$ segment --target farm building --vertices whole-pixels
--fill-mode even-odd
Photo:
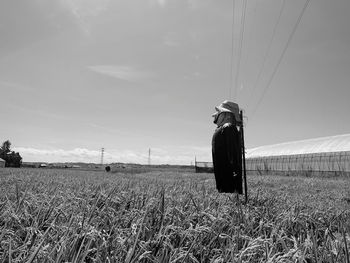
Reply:
[[[1,157],[0,160],[0,168],[3,167],[5,167],[5,159],[4,161]]]
[[[311,139],[258,147],[250,149],[246,149],[246,169],[249,171],[304,171],[327,172],[350,172],[350,134],[344,134],[346,135],[341,135]],[[212,163],[206,162],[197,162],[196,160],[195,165],[196,172],[212,172],[213,168]]]
[[[247,170],[258,170],[281,171],[307,171],[342,172],[350,172],[350,134],[344,134],[346,135],[341,135],[304,140],[259,147],[251,149],[247,149],[246,160],[246,166]]]
[[[198,173],[210,173],[214,171],[213,167],[213,163],[211,162],[199,162],[195,161],[195,172]]]

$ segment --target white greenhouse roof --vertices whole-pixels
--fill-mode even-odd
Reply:
[[[267,156],[293,155],[300,154],[320,153],[333,152],[350,151],[350,134],[345,134],[343,135],[331,136],[291,142],[288,142],[279,144],[264,146],[248,149],[247,150],[246,158],[262,157]]]

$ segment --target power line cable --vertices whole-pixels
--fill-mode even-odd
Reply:
[[[233,65],[234,47],[234,24],[235,14],[235,0],[233,0],[232,9],[232,28],[231,32],[232,37],[231,42],[231,59],[230,76],[229,93],[229,98],[231,98],[233,77]]]
[[[257,104],[253,111],[252,115],[254,116],[264,97],[264,96],[269,88],[276,73],[288,48],[295,33],[299,24],[300,24],[302,18],[311,0],[306,0],[306,1],[302,10],[294,27],[283,50],[281,55],[269,80],[267,85],[265,87],[262,94],[259,99]]]
[[[255,32],[257,27],[255,25],[257,22],[256,16],[258,5],[258,1],[260,0],[255,0],[254,3],[254,7],[250,9],[252,10],[251,12],[252,22],[250,26],[252,28],[249,32],[249,34],[246,33],[245,41],[247,44],[252,43],[253,39],[253,37],[252,37]],[[244,66],[245,64],[247,68],[249,68],[248,66],[253,52],[247,52],[247,55],[246,55],[244,60],[242,62]],[[248,28],[248,19],[245,20],[247,20],[246,25],[246,32]],[[248,6],[247,9],[247,13],[249,9],[249,7]],[[248,12],[247,16],[249,14]],[[247,102],[249,101],[247,100],[246,100]],[[249,50],[249,47],[248,48]],[[247,106],[247,103],[246,104]]]
[[[241,17],[241,26],[239,43],[238,52],[238,59],[236,72],[235,79],[235,90],[234,97],[236,98],[238,86],[238,78],[240,71],[241,61],[242,53],[243,41],[244,37],[245,21],[246,12],[247,4],[247,0],[243,0],[242,14]]]
[[[278,19],[277,19],[275,24],[274,27],[272,36],[269,42],[267,50],[264,56],[262,65],[255,81],[253,88],[249,97],[249,100],[251,103],[253,95],[257,87],[257,85],[259,82],[266,65],[267,59],[270,55],[272,44],[275,38],[278,26],[280,22],[285,5],[286,0],[283,0],[281,7],[279,11]]]

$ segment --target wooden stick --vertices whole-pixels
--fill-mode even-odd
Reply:
[[[243,176],[244,184],[245,200],[246,204],[248,201],[247,184],[246,174],[246,170],[245,153],[244,137],[243,120],[243,113],[241,109],[240,114],[241,122],[240,129],[242,145],[242,152],[243,170]]]

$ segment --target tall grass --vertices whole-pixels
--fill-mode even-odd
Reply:
[[[345,179],[296,177],[249,176],[249,202],[244,204],[233,195],[216,193],[213,175],[175,172],[151,172],[144,174],[110,174],[98,172],[27,169],[2,169],[0,173],[0,262],[183,262],[349,262],[350,228],[349,197],[350,182]]]

